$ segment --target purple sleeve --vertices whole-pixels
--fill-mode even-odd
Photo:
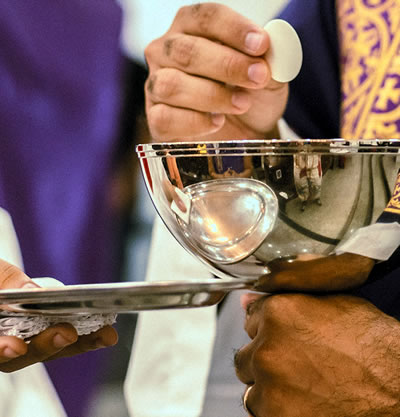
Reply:
[[[375,266],[370,275],[366,284],[352,292],[354,295],[359,296],[368,300],[385,313],[395,317],[400,320],[400,246],[394,253],[389,260],[378,264]]]

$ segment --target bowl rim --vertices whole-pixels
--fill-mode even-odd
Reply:
[[[138,144],[135,148],[139,158],[157,158],[170,156],[179,157],[202,157],[216,155],[216,149],[223,151],[224,155],[235,155],[237,156],[241,154],[258,156],[263,155],[292,155],[301,153],[306,154],[318,154],[322,155],[331,154],[355,154],[359,153],[366,154],[388,154],[392,155],[400,152],[400,139],[370,139],[350,140],[339,138],[331,139],[254,139],[232,140],[210,141],[181,141]]]

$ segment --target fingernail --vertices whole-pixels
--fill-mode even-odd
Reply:
[[[32,282],[28,282],[21,287],[25,289],[34,288],[40,288],[40,286]]]
[[[245,40],[245,45],[248,50],[252,52],[257,52],[259,48],[261,45],[263,37],[260,33],[253,32],[249,32],[246,37]]]
[[[262,63],[256,63],[251,65],[248,69],[248,76],[250,80],[258,84],[261,84],[265,82],[267,77],[267,72],[266,65]]]
[[[241,91],[237,91],[232,94],[232,98],[231,100],[233,105],[237,108],[241,110],[243,110],[248,109],[250,102],[249,95],[246,93]]]
[[[222,126],[225,120],[225,115],[220,113],[211,113],[211,119],[213,124],[217,126]]]
[[[21,355],[21,354],[17,352],[11,348],[9,347],[7,347],[3,350],[2,355],[3,356],[11,359],[14,358],[15,358]]]
[[[62,335],[58,333],[53,337],[53,346],[56,348],[62,348],[73,343],[73,341],[68,339]]]

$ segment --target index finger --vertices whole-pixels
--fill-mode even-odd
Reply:
[[[7,289],[20,288],[24,287],[26,288],[30,287],[35,288],[39,287],[20,269],[16,266],[7,262],[0,258],[0,289]]]
[[[260,56],[266,53],[269,47],[269,36],[262,28],[250,20],[224,5],[213,3],[202,3],[183,7],[179,10],[171,27],[171,30],[176,30],[191,35],[204,37],[214,41],[218,41],[237,50],[253,56]]]

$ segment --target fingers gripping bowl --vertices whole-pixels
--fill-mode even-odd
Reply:
[[[341,243],[346,241],[359,229],[374,223],[391,199],[399,168],[400,140],[347,141],[340,139],[322,140],[246,140],[197,143],[181,142],[138,145],[137,149],[147,189],[158,213],[171,233],[186,250],[206,264],[212,273],[221,278],[247,280],[251,281],[269,272],[269,264],[278,259],[292,259],[299,256],[331,254]]]

